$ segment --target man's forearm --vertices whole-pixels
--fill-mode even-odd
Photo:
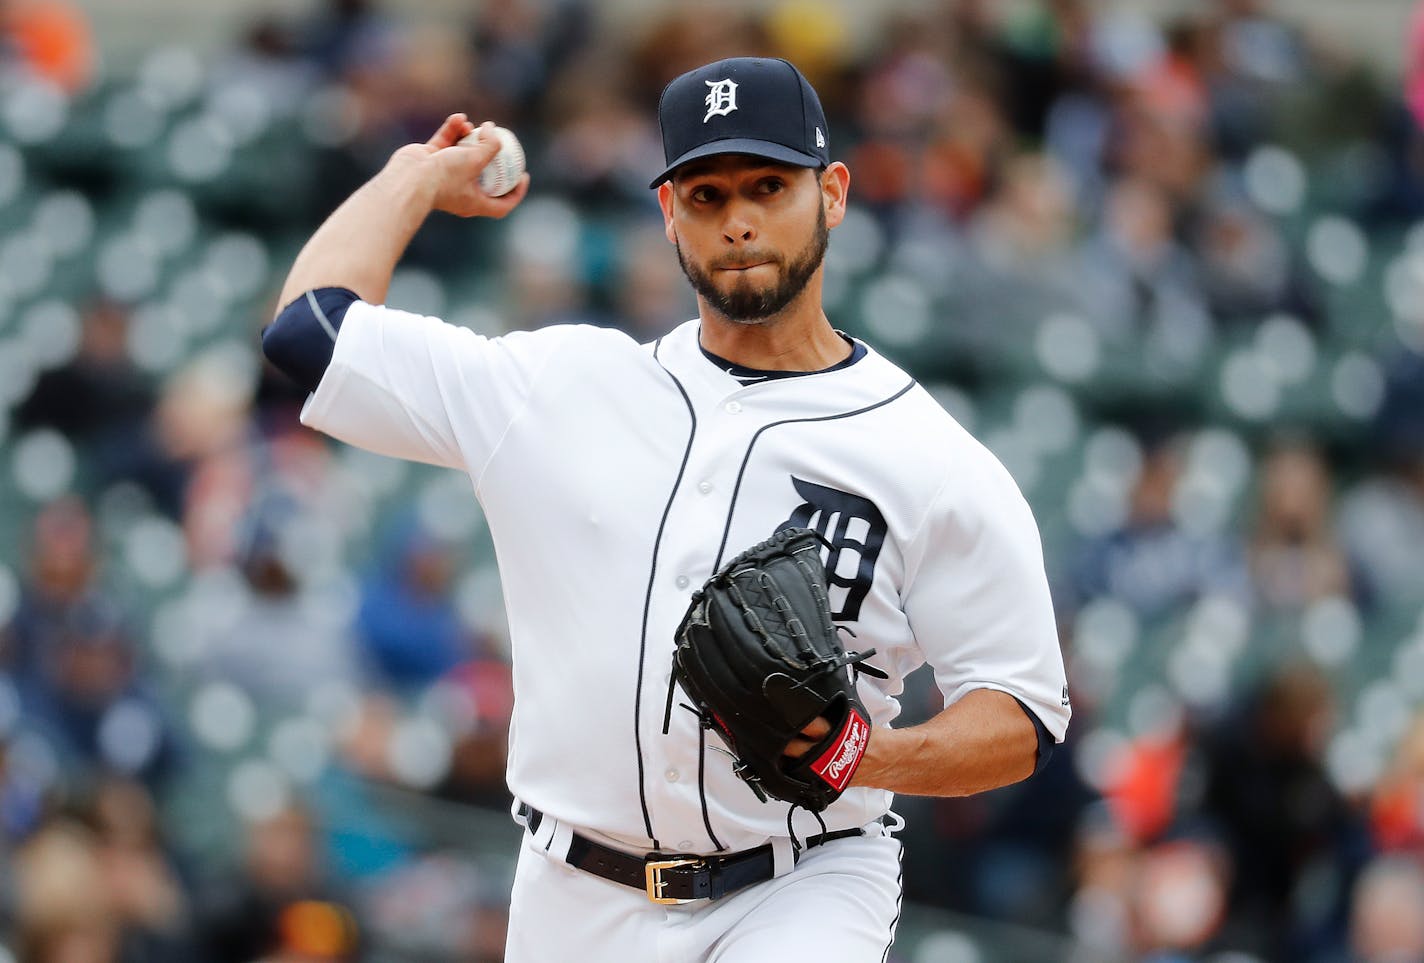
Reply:
[[[876,729],[852,784],[893,790],[898,793],[931,796],[964,796],[1000,787],[1025,779],[1034,771],[1038,737],[1033,724],[1013,697],[996,690],[974,690],[924,724],[901,729]]]
[[[314,233],[296,259],[279,296],[278,310],[308,290],[329,286],[348,288],[368,303],[383,304],[395,268],[411,239],[432,211],[435,189],[422,158],[404,149],[395,154],[385,168],[353,194]]]

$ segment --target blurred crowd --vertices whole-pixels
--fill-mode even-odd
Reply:
[[[828,299],[833,319],[904,359],[1015,471],[1041,518],[1076,710],[1068,741],[1029,783],[968,800],[904,799],[908,900],[1058,935],[1065,960],[1424,962],[1424,310],[1424,147],[1406,79],[1376,74],[1365,57],[1261,0],[1210,0],[1166,21],[1090,0],[945,0],[879,16],[870,36],[817,0],[786,0],[754,12],[701,3],[669,5],[631,32],[583,0],[506,0],[453,25],[408,18],[368,0],[330,0],[308,17],[258,17],[229,48],[208,55],[159,50],[133,89],[159,100],[197,71],[190,98],[233,144],[265,128],[277,177],[245,195],[213,188],[241,180],[170,155],[183,196],[156,193],[148,215],[182,249],[184,218],[240,230],[262,242],[251,303],[235,298],[239,341],[166,352],[135,270],[99,268],[22,335],[6,330],[29,296],[19,277],[0,276],[0,332],[8,345],[66,342],[2,396],[6,554],[0,569],[0,961],[499,960],[507,869],[470,850],[465,813],[505,821],[504,756],[511,699],[505,632],[487,535],[462,481],[338,448],[298,425],[302,394],[254,353],[291,246],[403,143],[422,139],[456,109],[516,129],[528,150],[536,193],[504,230],[437,217],[416,237],[392,302],[497,331],[582,319],[651,337],[695,311],[645,185],[661,155],[653,104],[680,71],[726,55],[788,56],[823,93],[836,156],[850,164],[855,212],[832,246]],[[0,1],[0,118],[19,130],[18,91],[49,90],[77,105],[125,82],[105,75],[83,16],[61,0]],[[57,163],[48,177],[103,204],[114,175]],[[937,711],[939,695],[917,676],[905,696],[907,720]],[[1015,431],[995,427],[991,401],[1013,383]],[[1276,401],[1301,384],[1327,403],[1290,413]],[[217,263],[248,265],[247,248],[228,246]],[[1247,347],[1209,366],[1218,344]]]

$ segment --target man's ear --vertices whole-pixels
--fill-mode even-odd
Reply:
[[[666,181],[658,186],[658,201],[665,220],[665,234],[670,243],[677,244],[677,239],[673,222],[673,215],[674,193],[670,182]]]
[[[844,219],[849,190],[850,172],[844,163],[837,161],[831,163],[821,176],[822,202],[824,206],[827,226],[833,228],[840,224]]]

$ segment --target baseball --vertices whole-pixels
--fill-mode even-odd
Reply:
[[[525,156],[521,143],[510,130],[498,126],[492,129],[500,144],[500,149],[481,173],[480,186],[487,195],[494,197],[506,194],[513,190],[525,170]],[[461,140],[461,144],[475,143],[480,137],[477,130]]]

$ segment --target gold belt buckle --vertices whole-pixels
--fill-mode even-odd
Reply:
[[[667,869],[701,863],[700,857],[684,857],[678,859],[658,861],[650,861],[645,864],[645,873],[646,893],[651,902],[662,905],[678,905],[696,901],[695,900],[666,897],[662,895],[667,882],[662,879],[662,872]]]

